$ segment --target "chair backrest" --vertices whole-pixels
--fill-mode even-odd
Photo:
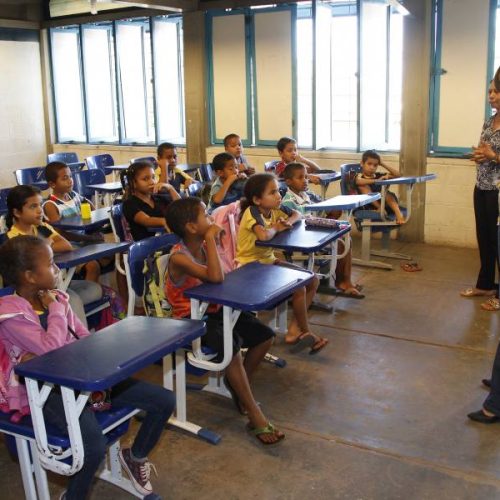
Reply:
[[[6,214],[8,210],[7,205],[7,198],[8,194],[12,188],[2,188],[4,189],[0,189],[0,215],[2,215]]]
[[[130,164],[137,162],[143,161],[147,161],[152,163],[155,168],[157,164],[157,161],[155,157],[149,156],[151,157],[144,157],[134,158],[130,160]]]
[[[193,181],[187,188],[187,193],[189,197],[201,197],[202,187],[203,189],[203,185],[202,183],[198,181]]]
[[[212,182],[214,178],[214,173],[211,164],[201,164],[198,170],[197,169],[197,174],[202,182],[209,183],[207,182]]]
[[[113,166],[114,162],[113,157],[109,154],[102,154],[100,155],[96,155],[88,157],[86,159],[87,168],[90,170],[99,169],[104,172],[106,167]]]
[[[117,242],[133,241],[129,230],[127,222],[123,215],[123,207],[121,203],[112,206],[110,210],[110,221],[116,243]]]
[[[48,160],[48,162],[58,161],[63,162],[68,164],[71,163],[78,163],[79,161],[77,153],[73,152],[59,152],[57,153],[48,154],[47,156]]]
[[[18,185],[31,185],[35,184],[43,190],[47,188],[47,184],[45,178],[45,167],[40,166],[38,167],[32,167],[20,169],[15,170],[14,174]]]
[[[350,164],[342,164],[340,170],[341,168],[341,178],[340,182],[341,192],[342,195],[347,195],[358,194],[355,185],[355,178],[357,174],[361,172],[361,165],[358,163],[354,163]]]
[[[281,160],[274,160],[267,162],[264,164],[264,168],[265,172],[275,172],[276,166],[276,165],[280,163]]]
[[[74,186],[74,190],[84,197],[91,199],[94,194],[94,192],[91,188],[87,188],[88,185],[95,184],[106,183],[105,173],[97,168],[96,170],[84,170],[76,172],[73,172]]]
[[[134,243],[130,246],[128,256],[128,269],[130,281],[133,290],[138,297],[142,297],[144,290],[144,276],[143,271],[145,259],[156,252],[161,250],[166,252],[175,244],[179,241],[179,237],[171,233],[158,236],[153,236]]]

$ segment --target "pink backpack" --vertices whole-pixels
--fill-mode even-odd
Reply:
[[[232,271],[237,267],[236,262],[236,246],[240,215],[240,202],[236,201],[227,205],[221,206],[215,209],[212,214],[215,223],[224,229],[220,236],[218,244],[219,253],[224,273]]]

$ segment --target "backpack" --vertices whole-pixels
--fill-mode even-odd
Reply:
[[[217,208],[212,212],[212,216],[216,224],[222,227],[223,231],[220,235],[217,245],[224,273],[227,273],[237,268],[236,259],[236,249],[238,229],[241,210],[239,200],[227,205],[221,206]]]
[[[147,316],[160,317],[171,317],[172,313],[172,309],[165,296],[165,278],[168,267],[168,263],[170,256],[170,248],[166,254],[161,251],[156,252],[145,259],[143,268],[144,280],[143,304]]]

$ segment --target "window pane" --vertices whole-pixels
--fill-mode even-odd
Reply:
[[[118,137],[116,113],[115,78],[113,60],[113,45],[111,25],[103,26],[84,26],[82,31],[83,35],[83,54],[88,127],[90,142],[118,142]]]
[[[79,31],[75,28],[69,29],[51,29],[52,64],[57,122],[57,135],[60,142],[71,141],[86,141],[86,137],[82,93],[79,50]]]
[[[297,75],[297,138],[299,146],[304,147],[312,147],[313,141],[312,116],[313,68],[313,23],[312,18],[299,18],[297,21],[296,35],[297,39],[296,47]]]
[[[403,49],[403,15],[396,13],[391,13],[390,21],[389,58],[389,84],[388,107],[388,149],[400,150],[401,123],[402,99],[402,71]]]
[[[331,26],[331,42],[332,46],[331,55],[331,66],[332,70],[331,85],[332,120],[332,136],[331,143],[332,147],[355,149],[357,145],[357,65],[358,58],[357,41],[357,15],[337,15],[333,14]]]
[[[119,97],[121,108],[121,118],[122,138],[123,142],[136,142],[141,143],[154,142],[154,121],[151,64],[151,54],[149,36],[149,22],[120,22],[116,24],[117,47],[117,59],[119,79]]]
[[[183,110],[184,106],[183,85],[182,32],[180,19],[154,18],[154,62],[158,136],[160,142],[167,141],[177,143],[185,143],[184,120]]]

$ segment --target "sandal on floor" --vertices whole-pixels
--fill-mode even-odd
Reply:
[[[495,295],[496,291],[497,290],[480,290],[473,288],[469,288],[465,289],[460,292],[460,296],[468,298],[471,297],[476,297],[491,296]]]
[[[274,426],[271,422],[267,422],[269,423],[264,427],[256,428],[250,424],[247,424],[247,428],[250,432],[254,434],[256,438],[260,441],[261,444],[266,445],[272,445],[276,444],[281,441],[285,438],[285,434],[278,430]],[[262,436],[266,435],[273,435],[277,440],[269,442],[262,439]]]
[[[309,353],[311,355],[317,354],[319,352],[328,344],[329,340],[325,338],[319,338],[319,339],[313,346],[310,350]]]
[[[422,271],[422,267],[416,262],[411,262],[409,263],[401,263],[400,266],[404,271],[409,272],[413,272]]]
[[[366,296],[362,293],[360,291],[355,285],[354,287],[350,287],[345,289],[337,287],[334,293],[335,296],[340,297],[356,299],[362,299]]]
[[[296,354],[307,348],[312,349],[317,342],[314,336],[310,332],[306,332],[301,334],[293,341],[289,342],[285,340],[286,344],[291,346],[290,352]]]
[[[485,302],[481,304],[481,308],[484,310],[488,311],[492,311],[492,312],[500,310],[500,301],[498,298],[492,297]]]
[[[225,385],[231,396],[231,398],[238,412],[242,415],[247,415],[247,411],[243,408],[239,399],[236,393],[230,384],[226,376],[224,376],[223,381]]]

